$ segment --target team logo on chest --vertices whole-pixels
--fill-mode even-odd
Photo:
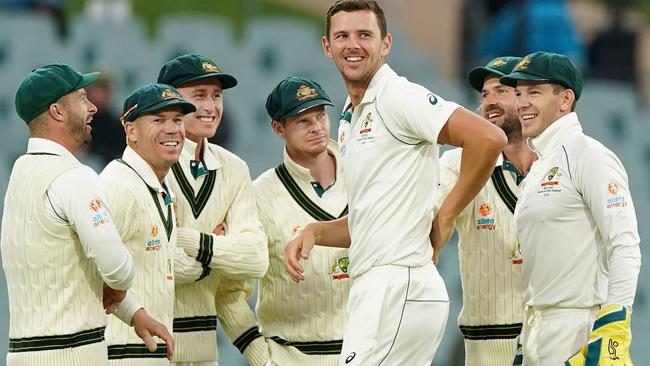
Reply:
[[[161,247],[161,242],[159,238],[159,230],[157,225],[153,225],[150,232],[151,236],[151,239],[147,242],[145,251],[149,252],[150,251],[159,251]]]
[[[361,124],[357,133],[356,141],[363,145],[373,143],[375,138],[373,130],[373,119],[372,112],[368,112],[361,123]]]
[[[538,194],[543,194],[544,196],[548,196],[554,192],[561,192],[561,189],[559,180],[563,176],[563,172],[557,166],[549,169],[544,175],[541,180],[539,189],[537,191]]]
[[[340,280],[349,278],[348,272],[349,262],[349,257],[345,256],[347,257],[342,257],[336,260],[336,261],[331,268],[330,273],[332,280]]]
[[[609,209],[619,207],[627,207],[627,202],[624,195],[619,194],[619,187],[616,181],[613,180],[608,183],[607,189],[609,196],[607,199],[607,208]]]
[[[495,230],[496,224],[495,226],[495,221],[493,217],[493,211],[491,206],[487,203],[482,203],[479,207],[479,217],[478,217],[476,229],[480,231],[481,230],[489,230],[487,231]]]

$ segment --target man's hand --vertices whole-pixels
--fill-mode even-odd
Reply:
[[[132,319],[132,324],[136,333],[144,342],[147,348],[151,352],[155,352],[157,348],[156,340],[152,337],[156,336],[163,340],[167,346],[167,359],[171,361],[173,357],[175,342],[165,325],[150,317],[144,309],[139,309],[134,315]]]
[[[125,290],[117,290],[112,288],[105,283],[103,283],[103,296],[102,300],[104,309],[106,314],[110,314],[113,313],[124,299],[126,295],[127,291]]]
[[[284,247],[284,263],[286,272],[297,282],[304,280],[304,268],[299,263],[300,258],[307,260],[315,243],[315,235],[310,225],[306,225],[303,229],[299,230],[291,241]]]
[[[217,225],[213,232],[215,235],[220,236],[225,236],[226,234],[226,224],[224,223],[220,223],[222,224]]]
[[[434,254],[432,260],[436,266],[439,262],[440,253],[449,240],[453,232],[455,225],[455,223],[453,219],[446,218],[446,216],[438,214],[433,220],[430,235],[430,239],[434,250]]]

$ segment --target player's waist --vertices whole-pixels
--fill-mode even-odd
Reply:
[[[9,338],[9,352],[24,352],[43,351],[60,349],[76,347],[100,342],[104,341],[105,326],[96,328],[90,329],[68,334],[63,334],[44,336],[40,336],[17,338]]]
[[[354,244],[351,246],[349,255],[350,261],[348,272],[351,278],[355,279],[367,275],[371,272],[378,273],[395,269],[419,268],[432,263],[433,250],[429,242],[421,245],[413,245],[410,247],[399,246],[403,252],[382,250],[373,245],[374,248],[357,248],[353,250]]]

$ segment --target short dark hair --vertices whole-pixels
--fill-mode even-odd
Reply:
[[[557,95],[567,89],[569,89],[560,84],[553,84],[553,93]],[[574,100],[571,107],[571,112],[574,112],[576,107],[577,101],[577,99],[574,99]],[[575,96],[575,91],[574,94]]]
[[[385,15],[383,10],[376,0],[337,0],[329,9],[327,13],[326,26],[326,36],[329,40],[329,35],[331,23],[331,17],[335,14],[341,11],[352,12],[352,11],[369,10],[373,12],[376,16],[382,39],[386,37],[387,33],[387,27]]]

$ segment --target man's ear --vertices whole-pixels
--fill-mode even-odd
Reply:
[[[279,137],[283,139],[284,139],[285,130],[285,126],[281,123],[275,120],[272,123],[272,128],[275,134]]]

